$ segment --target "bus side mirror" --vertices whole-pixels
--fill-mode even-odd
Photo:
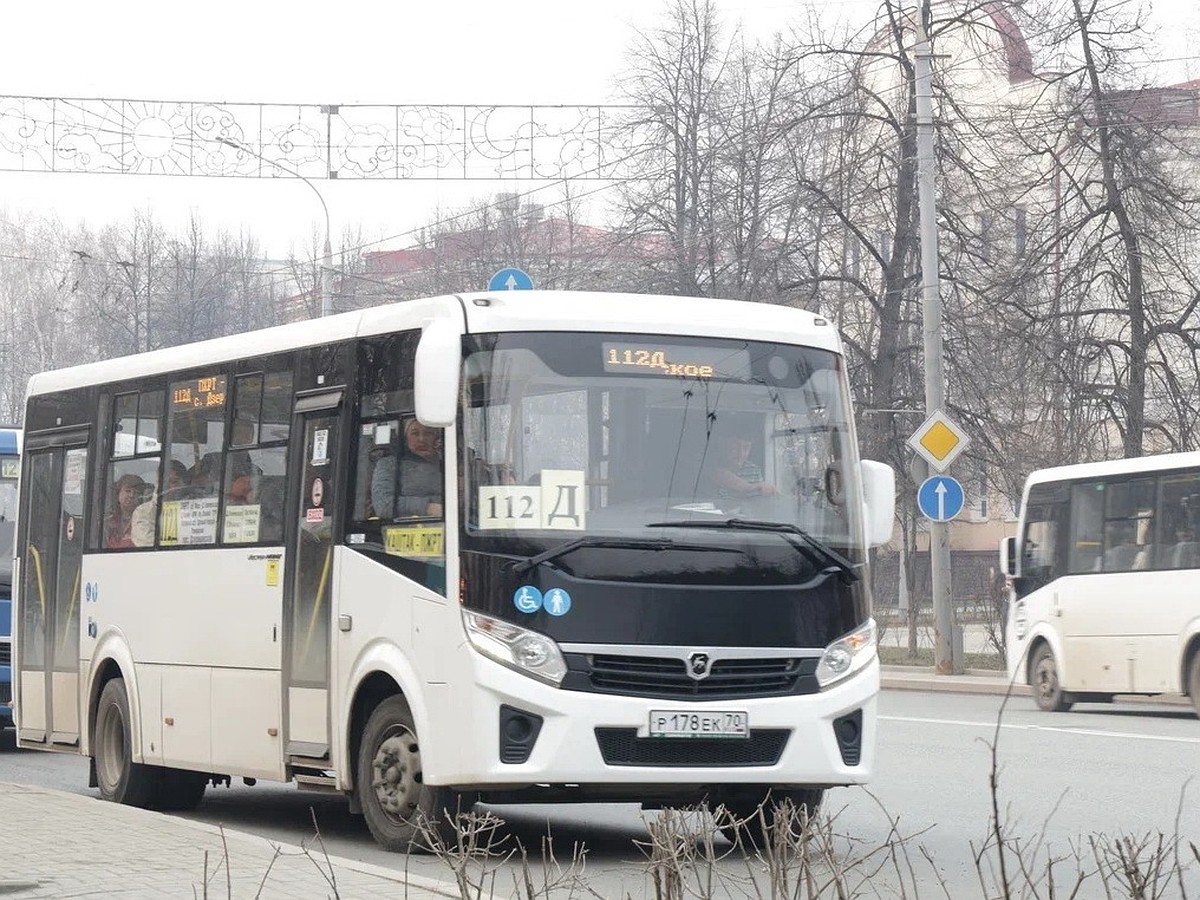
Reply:
[[[436,320],[424,328],[415,353],[415,410],[417,418],[422,424],[432,428],[444,428],[452,426],[456,419],[462,351],[462,336],[460,331],[447,320]]]
[[[1000,566],[1001,573],[1007,576],[1014,576],[1016,573],[1016,538],[1011,536],[1002,538],[999,546]]]
[[[864,527],[866,543],[871,547],[883,545],[891,539],[894,527],[895,509],[895,479],[893,470],[885,464],[870,460],[862,460],[859,465],[864,497]]]

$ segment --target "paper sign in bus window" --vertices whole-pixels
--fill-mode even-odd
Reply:
[[[316,466],[324,465],[328,463],[328,449],[329,429],[316,429],[313,434],[313,445],[311,465]]]
[[[260,511],[260,505],[230,505],[226,507],[223,534],[223,540],[227,543],[251,543],[259,541]]]
[[[163,502],[160,526],[160,544],[165,545],[215,544],[217,527],[218,500],[214,497]]]
[[[394,527],[384,529],[384,539],[385,551],[391,555],[415,558],[441,558],[444,554],[444,527]]]
[[[479,487],[479,528],[518,530],[534,529],[581,530],[585,527],[586,514],[585,476],[582,470],[542,469],[538,485],[493,485]]]
[[[479,528],[484,529],[510,529],[515,530],[542,528],[541,497],[541,487],[536,485],[495,485],[481,487],[479,494]]]
[[[554,529],[580,530],[584,528],[585,512],[585,485],[584,472],[580,470],[543,469],[541,473],[543,528]]]

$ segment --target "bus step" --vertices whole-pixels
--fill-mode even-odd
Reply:
[[[292,776],[299,790],[323,792],[338,792],[337,779],[332,776],[296,773]]]

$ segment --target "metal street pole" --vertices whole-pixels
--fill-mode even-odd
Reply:
[[[935,159],[931,72],[932,54],[928,32],[931,17],[930,0],[922,0],[917,19],[917,41],[915,49],[915,98],[922,283],[923,332],[926,410],[929,415],[945,407],[945,383],[942,349],[942,306],[940,296],[939,261],[935,183]],[[949,531],[947,522],[930,522],[930,557],[933,607],[935,616],[935,667],[938,675],[955,674],[962,671],[961,661],[954,658],[953,628],[954,622],[950,570]]]
[[[321,193],[311,181],[294,169],[285,166],[276,161],[268,159],[245,145],[224,136],[220,136],[215,139],[220,143],[252,156],[297,178],[307,185],[316,195],[321,205],[325,220],[325,229],[322,265],[320,276],[320,316],[324,317],[332,313],[333,277],[333,269],[331,247],[331,221],[328,208]]]

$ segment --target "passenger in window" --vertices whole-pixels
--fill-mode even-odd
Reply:
[[[1137,557],[1141,549],[1136,542],[1136,523],[1131,520],[1117,520],[1108,522],[1106,530],[1106,543],[1107,549],[1104,556],[1103,571],[1130,571],[1134,569]]]
[[[131,537],[134,547],[152,546],[154,542],[155,528],[160,498],[152,493],[149,498],[137,506],[131,517]],[[162,495],[163,500],[168,501],[179,498],[180,493],[187,487],[187,467],[178,459],[170,459],[167,466],[165,486]]]
[[[403,449],[398,458],[399,492],[397,497],[397,456],[391,455],[379,459],[372,474],[371,489],[372,504],[376,515],[386,518],[413,516],[441,516],[443,512],[443,447],[441,430],[427,427],[414,418],[406,421],[403,428]]]
[[[221,456],[220,452],[208,453],[199,460],[190,472],[189,481],[190,489],[189,496],[193,498],[209,497],[216,495],[220,478]]]
[[[229,468],[231,481],[248,476],[252,478],[262,475],[261,470],[253,461],[248,449],[234,449],[229,452]],[[230,447],[244,448],[254,443],[254,423],[247,419],[239,418],[234,421],[232,429]]]
[[[121,549],[134,547],[132,532],[133,513],[145,498],[146,483],[141,477],[130,473],[121,476],[114,485],[113,494],[113,509],[105,524],[105,547],[111,549]]]

